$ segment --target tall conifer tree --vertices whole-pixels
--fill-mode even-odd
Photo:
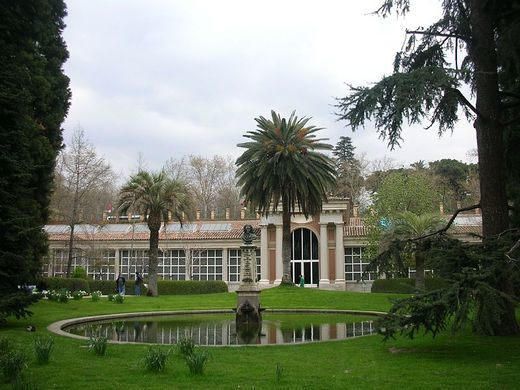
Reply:
[[[32,301],[32,297],[18,287],[34,280],[40,270],[40,261],[47,251],[45,234],[42,229],[47,220],[53,171],[57,154],[62,145],[62,132],[61,125],[67,113],[70,97],[69,80],[63,73],[62,66],[68,57],[68,52],[61,35],[65,25],[63,19],[66,14],[65,3],[60,0],[36,0],[32,1],[1,1],[0,6],[0,86],[0,271],[2,282],[0,286],[0,321],[9,315],[24,316],[28,313],[26,308]]]

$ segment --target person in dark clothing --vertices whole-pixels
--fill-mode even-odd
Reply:
[[[117,279],[116,280],[116,289],[118,293],[118,294],[125,295],[125,285],[126,281],[124,277],[120,274],[119,274]]]
[[[136,272],[135,283],[135,294],[136,296],[140,296],[141,294],[141,290],[143,283],[143,279],[140,273],[138,272]]]

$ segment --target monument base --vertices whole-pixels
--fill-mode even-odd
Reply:
[[[256,286],[247,286],[241,285],[237,291],[237,299],[236,320],[237,324],[242,324],[261,323],[260,293],[260,289]]]

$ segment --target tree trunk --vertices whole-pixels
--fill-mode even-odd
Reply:
[[[476,107],[479,114],[474,125],[476,130],[479,165],[483,237],[487,238],[497,235],[509,228],[508,208],[506,190],[503,136],[503,131],[500,121],[500,112],[494,20],[496,16],[486,6],[489,2],[485,0],[472,0],[470,20],[473,39],[469,46],[469,53],[474,64],[475,71]],[[516,320],[514,304],[504,299],[504,308],[494,322],[494,334],[506,335],[519,333],[520,329]],[[512,272],[505,270],[499,285],[501,290],[510,296],[514,295],[513,286],[511,279]],[[511,264],[506,262],[505,267],[511,268]]]
[[[423,254],[419,251],[418,250],[415,254],[415,272],[416,270],[415,279],[415,290],[419,292],[424,292],[425,290],[425,286],[424,263],[424,258]]]
[[[475,68],[476,108],[479,114],[474,124],[476,130],[479,164],[483,236],[488,237],[499,234],[508,228],[508,209],[506,192],[505,169],[503,139],[503,130],[500,124],[500,112],[496,49],[493,20],[495,16],[484,7],[488,2],[484,0],[471,0],[471,24],[473,39],[469,47],[469,52],[474,64]]]
[[[291,247],[292,243],[291,234],[291,214],[289,205],[289,201],[283,197],[282,202],[282,251],[283,271],[282,284],[293,284],[291,278],[290,266],[291,258]]]
[[[70,226],[70,231],[68,247],[68,258],[67,265],[66,278],[70,277],[70,273],[71,269],[73,256],[74,238],[74,231],[75,225],[73,222]]]
[[[153,296],[158,296],[157,275],[158,259],[159,232],[161,223],[160,222],[160,216],[152,215],[150,214],[148,224],[150,231],[150,239],[149,256],[148,279],[149,279],[148,288],[149,293]]]

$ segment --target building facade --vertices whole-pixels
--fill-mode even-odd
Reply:
[[[177,222],[164,223],[160,233],[158,278],[170,280],[224,280],[232,291],[240,284],[240,251],[242,231],[245,225],[252,225],[255,233],[258,283],[263,289],[278,285],[282,278],[282,214],[275,211],[266,217],[250,220],[198,220],[181,224]],[[368,264],[363,254],[366,243],[366,229],[354,206],[346,199],[332,199],[323,204],[322,210],[318,215],[306,217],[299,213],[294,214],[291,221],[292,242],[291,253],[291,278],[296,285],[303,275],[306,287],[335,290],[369,291],[374,275],[367,275],[363,281],[361,277]],[[101,225],[75,225],[72,268],[82,267],[92,279],[115,280],[119,274],[133,280],[137,271],[147,275],[149,232],[147,225],[136,216],[128,215],[123,220],[107,217],[108,222]],[[66,274],[70,228],[66,225],[55,224],[45,226],[49,239],[49,254],[44,262],[43,272],[45,276],[62,276]],[[479,231],[481,222],[479,214],[459,216],[452,230],[454,234],[467,235]]]

